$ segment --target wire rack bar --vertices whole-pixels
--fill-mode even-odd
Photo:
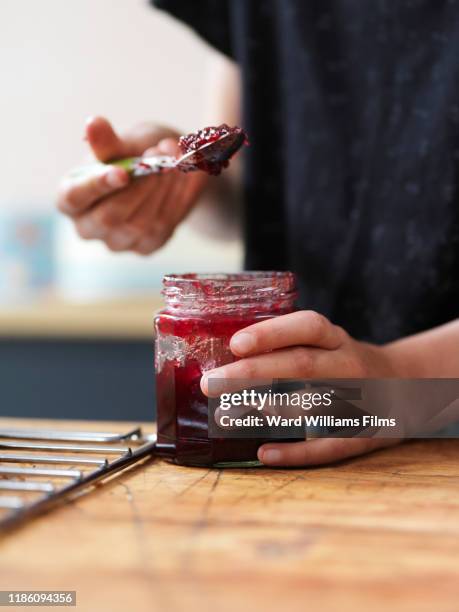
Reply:
[[[0,533],[18,526],[25,521],[50,510],[58,505],[69,501],[93,489],[96,484],[102,483],[110,477],[133,466],[154,455],[156,436],[149,434],[145,436],[139,426],[123,433],[72,431],[67,430],[0,428]]]

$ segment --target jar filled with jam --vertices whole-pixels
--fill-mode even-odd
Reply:
[[[157,409],[157,454],[182,465],[210,466],[251,465],[257,460],[257,450],[264,440],[254,439],[217,439],[208,437],[208,399],[201,391],[200,382],[203,372],[237,360],[230,350],[229,343],[232,335],[243,328],[261,320],[293,312],[296,295],[294,274],[287,272],[244,272],[235,274],[189,274],[165,276],[163,280],[163,294],[166,306],[155,318],[156,343],[155,354]]]

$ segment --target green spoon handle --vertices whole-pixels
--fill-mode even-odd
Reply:
[[[127,171],[130,176],[135,177],[146,176],[152,174],[160,173],[174,168],[176,164],[176,159],[168,156],[157,156],[148,158],[136,157],[131,157],[112,161],[109,163],[95,162],[75,168],[70,174],[71,177],[80,178],[95,176],[102,174],[111,166],[116,166],[122,168]]]

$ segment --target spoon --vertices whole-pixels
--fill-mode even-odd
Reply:
[[[163,155],[144,157],[132,157],[113,161],[109,164],[99,163],[78,168],[71,173],[72,176],[80,176],[87,173],[92,174],[95,168],[104,172],[107,166],[112,165],[123,168],[133,177],[140,177],[175,170],[186,172],[201,170],[214,175],[220,174],[221,170],[227,166],[230,159],[247,141],[245,133],[239,128],[234,128],[219,137],[196,148],[189,150],[179,158]]]

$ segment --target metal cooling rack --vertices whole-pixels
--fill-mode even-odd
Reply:
[[[57,505],[81,495],[121,471],[129,468],[154,453],[156,435],[144,435],[140,427],[122,434],[81,431],[26,429],[0,429],[0,532],[6,531],[28,519],[48,511]]]

